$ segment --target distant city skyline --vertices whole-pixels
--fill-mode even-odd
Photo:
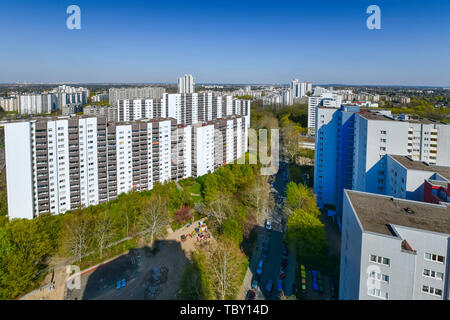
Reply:
[[[145,2],[131,0],[124,4],[101,1],[41,1],[5,0],[0,5],[0,61],[4,62],[1,66],[0,83],[104,83],[159,83],[176,84],[177,79],[185,74],[193,74],[197,84],[287,84],[294,79],[310,81],[314,84],[339,84],[351,86],[380,86],[450,87],[450,43],[445,40],[450,38],[450,2],[441,0],[427,1],[347,1],[343,4],[332,1],[259,1],[258,5],[249,1],[196,1],[192,3],[179,1]],[[66,9],[71,3],[81,7],[81,30],[67,30],[66,25]],[[381,30],[366,29],[366,7],[376,3],[381,9]]]

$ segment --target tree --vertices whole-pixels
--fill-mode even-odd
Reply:
[[[223,193],[219,193],[216,198],[216,199],[210,202],[205,209],[208,218],[211,218],[212,222],[215,223],[218,228],[220,228],[224,222],[232,212],[232,201],[231,197],[227,194]]]
[[[96,239],[100,254],[100,257],[103,257],[103,250],[109,243],[113,237],[112,228],[112,222],[110,217],[108,211],[105,210],[98,213],[95,219],[95,231]]]
[[[295,162],[297,156],[299,152],[300,138],[301,131],[299,127],[295,125],[291,122],[287,123],[282,129],[283,145],[284,143],[285,149],[285,150],[291,162]]]
[[[288,219],[286,236],[289,242],[295,245],[299,257],[308,261],[314,261],[325,256],[328,244],[326,238],[325,230],[324,226],[316,215],[309,213],[302,209],[296,209]]]
[[[238,291],[240,285],[239,281],[240,279],[239,275],[243,272],[242,266],[245,261],[245,257],[238,247],[227,239],[221,239],[220,240],[204,249],[206,257],[207,268],[210,276],[215,295],[218,300],[233,299]]]
[[[6,227],[0,231],[0,253],[2,256],[0,258],[1,275],[0,280],[0,298],[9,299],[15,298],[24,292],[31,289],[34,280],[38,278],[39,272],[45,265],[45,259],[49,256],[53,249],[51,240],[49,237],[35,220],[17,219],[10,222]]]
[[[202,191],[204,198],[206,202],[210,202],[215,201],[219,192],[219,182],[218,184],[217,178],[215,174],[210,174],[208,175],[207,175],[202,185]]]
[[[288,212],[298,209],[302,209],[316,216],[318,216],[320,213],[317,207],[314,195],[312,191],[306,185],[302,184],[297,184],[291,181],[288,184],[286,188],[286,201],[288,209]]]
[[[94,234],[95,228],[93,219],[91,215],[84,214],[78,211],[73,214],[65,217],[63,228],[63,246],[64,250],[77,259],[78,262],[81,262],[82,258],[91,250],[93,244]]]
[[[124,195],[119,196],[118,208],[118,212],[121,217],[125,220],[124,222],[126,226],[126,236],[130,235],[129,228],[131,223],[133,224],[134,230],[136,226],[137,218],[141,211],[142,202],[142,198],[136,191],[132,191],[127,194],[122,194]],[[123,225],[123,220],[119,219],[115,221],[120,225]]]
[[[150,242],[150,247],[153,243],[153,241],[156,237],[163,236],[166,231],[169,222],[167,201],[159,194],[155,194],[148,199],[144,201],[142,212],[140,219],[140,223],[142,231],[147,231],[147,237]]]
[[[186,221],[191,219],[192,217],[192,211],[190,207],[188,206],[183,206],[175,212],[174,217],[174,221],[181,223],[186,222]]]
[[[243,239],[243,225],[241,224],[237,221],[233,219],[229,218],[223,223],[222,230],[222,234],[228,239],[232,241],[237,245],[240,245]]]
[[[259,222],[262,213],[269,208],[270,192],[270,185],[268,181],[268,176],[258,175],[253,184],[249,189],[247,193],[247,197],[252,206],[255,208],[256,216],[257,221]]]

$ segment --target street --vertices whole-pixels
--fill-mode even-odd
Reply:
[[[275,205],[273,210],[268,210],[265,219],[270,219],[272,222],[272,230],[268,231],[264,228],[258,227],[262,230],[258,230],[259,237],[250,262],[250,270],[252,274],[252,279],[259,278],[258,288],[255,290],[257,294],[255,299],[280,299],[277,288],[280,277],[280,269],[282,262],[283,249],[288,245],[284,243],[284,225],[282,224],[283,214],[283,207],[286,186],[289,181],[288,174],[288,165],[285,161],[280,161],[280,167],[271,184],[271,193],[274,199]],[[286,297],[294,293],[292,289],[295,280],[295,269],[296,263],[294,250],[288,250],[287,261],[287,265],[285,269],[286,275],[283,281],[283,292]],[[268,243],[267,258],[263,265],[261,277],[258,277],[257,272],[258,265],[262,257],[264,242]],[[272,281],[272,289],[271,294],[265,291],[268,281]],[[250,283],[246,289],[250,290]]]

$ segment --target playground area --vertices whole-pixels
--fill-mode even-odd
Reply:
[[[153,249],[146,247],[135,249],[97,268],[93,271],[81,275],[80,282],[80,289],[68,290],[65,299],[74,300],[149,300],[167,300],[176,299],[184,269],[192,252],[202,243],[212,239],[205,223],[201,221],[189,224],[175,231],[169,230],[165,239],[156,241]]]
[[[71,289],[74,282],[68,281],[69,277],[66,266],[58,268],[47,276],[42,287],[24,296],[24,300],[66,300],[139,299],[159,299],[166,300],[175,299],[185,266],[192,252],[196,250],[200,244],[213,239],[204,221],[194,221],[175,231],[169,228],[166,238],[155,242],[153,249],[145,247],[134,249],[117,257],[83,271],[76,281],[80,284],[78,288]]]

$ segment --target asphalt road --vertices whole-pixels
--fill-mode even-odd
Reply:
[[[281,224],[283,216],[282,207],[283,199],[285,196],[285,189],[288,182],[288,164],[281,161],[279,170],[272,184],[272,193],[276,205],[273,210],[267,213],[267,218],[272,219],[272,231],[266,231],[262,239],[257,243],[257,258],[253,259],[250,267],[253,275],[256,275],[256,271],[262,252],[262,244],[265,240],[269,240],[269,247],[267,260],[263,263],[263,271],[260,278],[259,289],[264,299],[279,299],[277,292],[277,287],[282,259],[282,253],[284,245],[283,240],[284,235],[283,232],[284,226]],[[287,273],[283,283],[283,291],[286,296],[292,294],[292,285],[295,280],[295,254],[289,250],[288,259],[288,264],[286,269]],[[265,289],[266,285],[270,279],[273,284],[272,294],[268,294]]]

